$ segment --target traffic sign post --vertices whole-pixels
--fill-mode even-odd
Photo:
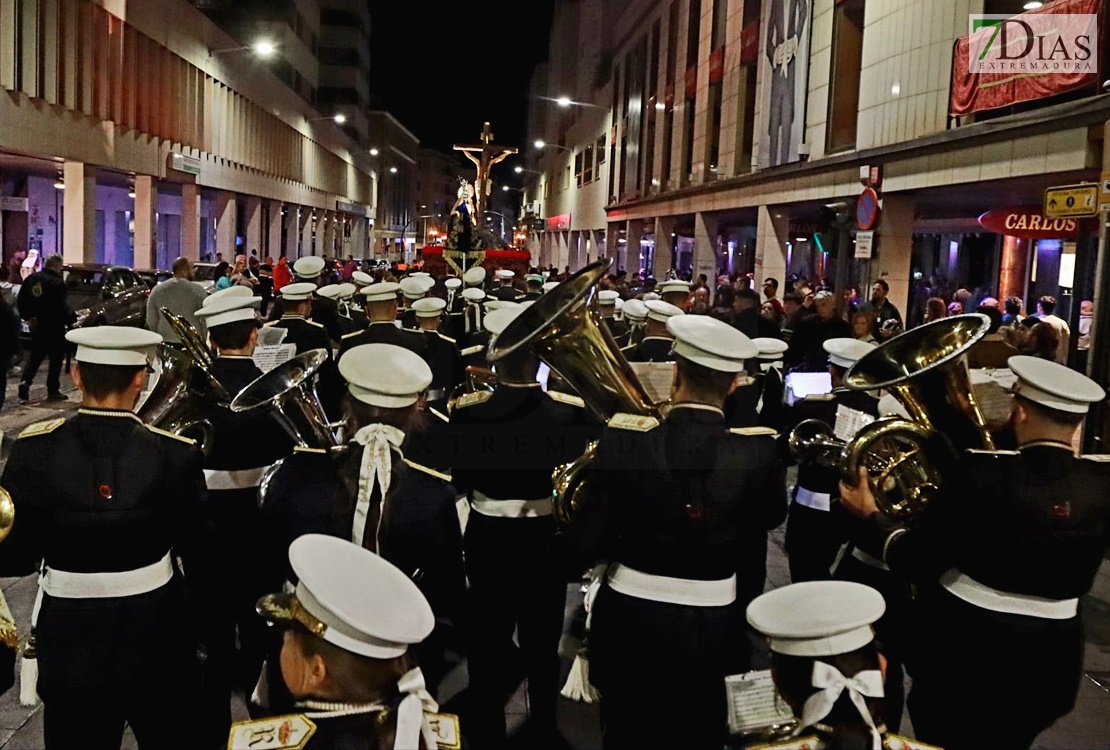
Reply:
[[[868,186],[860,195],[857,201],[856,214],[857,229],[863,231],[868,231],[874,229],[878,221],[879,213],[879,198],[877,192],[872,188]]]
[[[1097,215],[1099,210],[1099,199],[1100,185],[1094,183],[1046,188],[1044,195],[1044,216],[1051,219],[1060,218],[1078,218],[1093,217]]]

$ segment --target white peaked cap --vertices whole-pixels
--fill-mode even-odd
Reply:
[[[324,269],[325,263],[323,258],[316,256],[306,256],[298,259],[293,265],[293,271],[296,276],[303,279],[313,279],[320,275]]]
[[[739,373],[745,369],[745,360],[755,357],[759,351],[747,336],[721,320],[702,315],[671,316],[666,323],[668,331],[675,337],[674,354],[692,362],[717,371]]]
[[[692,283],[680,280],[667,280],[657,285],[656,291],[661,294],[674,293],[689,293],[692,288]]]
[[[424,358],[406,348],[390,344],[364,344],[348,350],[339,361],[339,372],[348,383],[348,389],[353,397],[362,402],[384,408],[403,408],[415,404],[419,396],[432,383],[432,373]]]
[[[399,286],[402,293],[407,299],[418,299],[424,296],[427,290],[425,283],[418,278],[406,277],[399,282]]]
[[[367,273],[362,271],[356,271],[352,273],[352,279],[357,285],[366,286],[374,283],[374,277]]]
[[[1044,359],[1020,355],[1008,358],[1007,364],[1017,378],[1014,388],[1014,393],[1049,408],[1072,413],[1088,413],[1090,404],[1102,401],[1106,394],[1098,383],[1084,375],[1063,365]]]
[[[826,340],[823,344],[824,350],[828,353],[830,363],[843,368],[850,368],[863,357],[875,348],[875,344],[852,338],[834,338]]]
[[[363,288],[360,293],[364,295],[367,302],[381,302],[385,301],[396,300],[396,295],[400,288],[400,284],[393,282],[382,282]]]
[[[505,330],[508,325],[526,309],[519,305],[515,305],[510,307],[501,307],[488,313],[484,316],[483,323],[486,330],[495,335],[499,334]]]
[[[303,301],[311,299],[317,291],[316,283],[308,282],[300,282],[286,285],[282,289],[280,293],[283,300],[290,301]],[[328,287],[323,287],[319,289],[321,296],[327,296],[323,291]]]
[[[315,293],[321,297],[332,299],[338,299],[340,292],[340,284],[330,284],[318,288]]]
[[[76,361],[94,364],[141,367],[148,365],[155,355],[157,346],[163,342],[162,336],[146,329],[130,326],[103,326],[77,328],[66,332],[66,340],[77,345],[75,357]]]
[[[785,655],[809,657],[832,656],[852,652],[872,642],[874,638],[872,626],[885,612],[885,602],[881,594],[874,589],[856,582],[829,580],[789,584],[757,597],[747,608],[747,620],[753,628],[768,637],[771,651]]]
[[[444,286],[448,289],[455,289],[461,286],[463,282],[460,278],[456,277],[450,277],[444,280]]]
[[[553,281],[549,281],[542,284],[542,290],[545,292],[549,292],[558,286],[560,282]]]
[[[464,299],[473,302],[477,302],[483,300],[486,296],[484,291],[479,288],[470,288],[463,290],[462,295]]]
[[[627,301],[622,308],[622,315],[627,320],[635,322],[642,322],[646,320],[649,312],[649,310],[645,302],[639,299],[634,298]]]
[[[424,297],[413,302],[411,308],[417,317],[438,317],[446,307],[446,300],[436,297]]]
[[[344,282],[337,285],[337,299],[346,299],[351,297],[358,292],[358,287],[356,284],[349,282]]]
[[[486,277],[486,271],[484,267],[478,266],[474,266],[467,270],[463,275],[463,279],[466,284],[473,285],[478,285],[485,281]]]
[[[506,269],[502,269],[497,271],[497,277],[500,279],[511,279],[515,277],[515,273],[511,270]]]
[[[659,322],[665,322],[670,318],[676,316],[684,315],[685,313],[682,309],[672,304],[659,300],[654,300],[643,303],[647,309],[647,318]]]
[[[341,538],[320,534],[306,534],[297,538],[289,547],[289,561],[298,581],[293,594],[271,594],[258,601],[258,610],[267,620],[285,623],[298,622],[322,640],[351,653],[384,660],[400,657],[413,645],[422,642],[432,631],[436,620],[431,607],[415,583],[397,567],[370,551]]]
[[[751,340],[759,350],[757,358],[763,360],[776,360],[783,359],[784,355],[788,348],[788,343],[780,339],[768,337],[760,337]]]
[[[615,305],[616,300],[620,298],[620,293],[614,290],[600,290],[598,293],[598,299],[599,305],[606,306]]]
[[[231,297],[254,297],[253,290],[249,287],[242,285],[235,285],[225,289],[213,292],[206,297],[201,305],[205,307],[219,300]]]
[[[236,297],[227,297],[213,302],[197,311],[195,315],[205,321],[208,330],[223,325],[248,320],[257,320],[257,309],[260,305],[260,298],[240,296]]]

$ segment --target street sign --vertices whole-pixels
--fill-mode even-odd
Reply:
[[[857,229],[866,231],[874,229],[878,220],[879,210],[879,198],[875,189],[868,187],[860,195],[857,202],[856,216],[857,220]]]
[[[1097,215],[1099,208],[1099,185],[1094,183],[1046,188],[1044,195],[1044,215],[1048,218],[1073,218],[1092,217]]]
[[[857,259],[870,259],[873,253],[874,231],[858,231],[856,234],[856,244],[854,257]]]

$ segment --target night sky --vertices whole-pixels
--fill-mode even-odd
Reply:
[[[528,87],[535,65],[546,58],[551,17],[555,0],[485,0],[475,3],[442,4],[409,0],[373,0],[371,7],[371,108],[389,111],[427,147],[450,152],[453,143],[477,143],[484,121],[490,121],[496,144],[524,147]]]

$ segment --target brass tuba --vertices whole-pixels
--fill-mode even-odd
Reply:
[[[848,443],[838,440],[824,424],[809,419],[794,427],[788,440],[793,454],[840,470],[845,483],[856,484],[860,466],[868,470],[870,486],[880,509],[893,519],[912,524],[918,520],[941,485],[943,479],[929,450],[936,439],[943,436],[956,451],[971,448],[993,449],[994,441],[973,393],[966,352],[988,332],[991,320],[982,314],[967,314],[934,321],[892,338],[860,359],[845,375],[845,384],[850,390],[888,391],[900,402],[912,419],[885,417],[865,426]]]
[[[159,348],[159,377],[154,387],[136,414],[142,421],[178,435],[199,434],[200,449],[207,455],[212,443],[213,428],[205,413],[212,404],[228,405],[232,399],[225,389],[208,370],[215,357],[199,333],[184,317],[175,315],[162,307],[162,313],[181,337],[184,352],[164,343]]]
[[[488,368],[475,365],[468,365],[464,371],[465,380],[452,391],[447,403],[448,414],[453,413],[460,398],[466,394],[481,391],[492,391],[497,383],[497,374]]]
[[[301,447],[329,448],[340,444],[334,428],[338,426],[330,423],[317,394],[313,380],[316,373],[329,357],[324,349],[314,349],[296,356],[265,373],[246,386],[235,397],[230,404],[231,412],[240,413],[261,409],[273,412],[278,422]]]
[[[522,312],[492,341],[487,355],[490,362],[494,363],[526,346],[574,389],[596,416],[604,423],[619,412],[662,418],[660,412],[648,396],[607,327],[600,323],[595,290],[612,263],[612,259],[601,259],[582,269]],[[596,447],[595,442],[574,462],[558,468],[553,474],[553,500],[555,516],[561,524],[573,524],[576,509],[589,500],[587,488]]]

